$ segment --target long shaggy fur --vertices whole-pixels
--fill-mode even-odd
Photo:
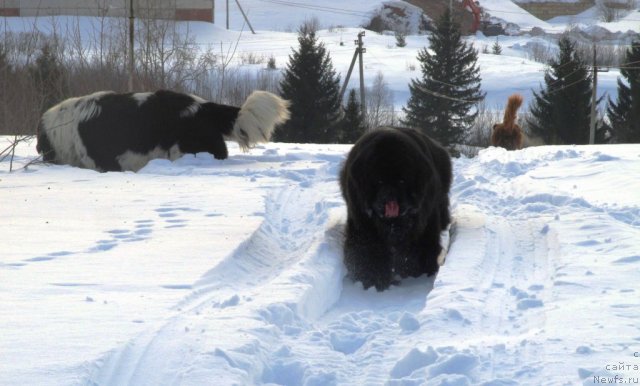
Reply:
[[[38,131],[38,150],[43,156],[44,161],[104,171],[140,170],[150,159],[161,158],[174,160],[186,153],[208,152],[218,159],[225,159],[229,155],[224,139],[236,141],[244,151],[260,142],[268,142],[275,127],[289,119],[289,102],[271,93],[260,91],[252,92],[241,108],[213,103],[196,96],[164,90],[154,92],[117,94],[109,91],[68,99],[53,107],[43,114]]]
[[[448,195],[452,179],[452,167],[449,155],[445,149],[425,135],[415,130],[404,128],[382,128],[363,135],[352,148],[341,171],[340,182],[342,193],[347,205],[348,214],[344,247],[344,260],[350,277],[356,281],[361,281],[365,288],[375,286],[378,291],[386,289],[398,278],[426,274],[431,275],[439,271],[438,257],[442,250],[440,243],[440,232],[450,224],[449,201]]]
[[[247,99],[240,110],[232,132],[232,138],[245,150],[249,148],[254,144],[269,141],[276,126],[285,122],[291,117],[288,108],[290,103],[273,94],[265,91],[254,91]]]
[[[100,107],[96,101],[106,96],[115,93],[106,91],[75,98],[70,98],[51,108],[43,114],[38,128],[36,149],[43,157],[44,161],[65,164],[92,169],[96,169],[96,165],[93,159],[89,156],[77,129],[80,123],[91,119],[100,113]]]
[[[513,94],[508,99],[503,121],[502,123],[496,124],[493,126],[493,130],[491,138],[491,142],[493,146],[502,147],[508,150],[518,150],[522,148],[524,137],[520,126],[515,123],[517,116],[517,111],[523,103],[523,97],[518,94]]]

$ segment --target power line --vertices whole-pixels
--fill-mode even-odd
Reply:
[[[297,8],[314,10],[333,13],[339,13],[356,16],[369,16],[369,13],[356,10],[341,8],[323,6],[300,3],[290,1],[282,0],[260,0],[260,1],[274,4]]]
[[[631,61],[633,62],[629,62],[620,64],[619,68],[624,68],[622,67],[629,68],[626,66],[630,65],[632,65],[639,64],[640,62],[640,61]],[[634,67],[629,67],[632,68]]]
[[[579,83],[587,81],[587,79],[586,78],[582,78],[575,81],[561,87],[557,89],[551,90],[546,91],[546,94],[549,95],[557,93],[565,90]]]
[[[467,100],[450,96],[434,91],[428,89],[423,86],[419,85],[414,86],[419,90],[423,92],[437,97],[440,98],[449,100],[454,101],[466,103],[476,103],[480,101],[476,100]]]

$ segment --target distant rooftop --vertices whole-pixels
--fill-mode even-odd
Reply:
[[[1,0],[0,5],[0,16],[11,17],[29,17],[61,15],[124,17],[129,16],[130,0],[100,0],[96,1],[74,0]],[[213,14],[214,0],[133,0],[134,10],[134,16],[142,18],[151,18],[175,20],[213,22]]]

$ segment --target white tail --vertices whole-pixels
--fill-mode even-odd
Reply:
[[[272,134],[276,126],[285,122],[289,119],[290,115],[289,108],[290,103],[274,94],[264,91],[254,91],[247,99],[242,106],[234,125],[233,131],[231,135],[239,144],[242,149],[246,150],[258,143],[269,142]]]

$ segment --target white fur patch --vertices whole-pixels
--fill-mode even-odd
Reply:
[[[96,101],[105,95],[114,93],[109,91],[104,91],[76,98],[70,98],[51,108],[43,114],[41,122],[42,128],[50,142],[55,152],[56,157],[55,161],[58,163],[97,170],[95,163],[88,155],[85,147],[79,135],[78,130],[79,124],[90,119],[100,113],[100,109]]]
[[[270,142],[269,141],[276,126],[285,122],[289,119],[290,115],[288,108],[290,103],[287,101],[271,93],[264,91],[254,91],[246,100],[238,114],[232,133],[229,137],[238,143],[244,151],[258,143]]]
[[[440,237],[440,243],[442,247],[442,250],[437,258],[438,265],[442,267],[445,263],[447,254],[457,230],[457,225],[454,220],[445,230],[441,232]]]
[[[139,106],[140,106],[146,102],[151,95],[153,95],[153,93],[149,92],[143,92],[141,93],[136,93],[132,94],[132,98],[137,101],[138,105]]]
[[[195,102],[201,104],[207,103],[207,100],[206,100],[199,96],[194,94],[187,94],[191,97],[192,97]]]
[[[115,158],[117,160],[123,170],[128,170],[136,172],[144,167],[151,159],[167,159],[174,161],[182,156],[183,154],[179,149],[178,145],[174,145],[169,150],[165,150],[158,146],[149,152],[144,154],[135,152],[129,150]]]
[[[194,116],[197,113],[201,106],[201,104],[197,102],[195,102],[180,112],[179,115],[181,118],[185,118]]]

